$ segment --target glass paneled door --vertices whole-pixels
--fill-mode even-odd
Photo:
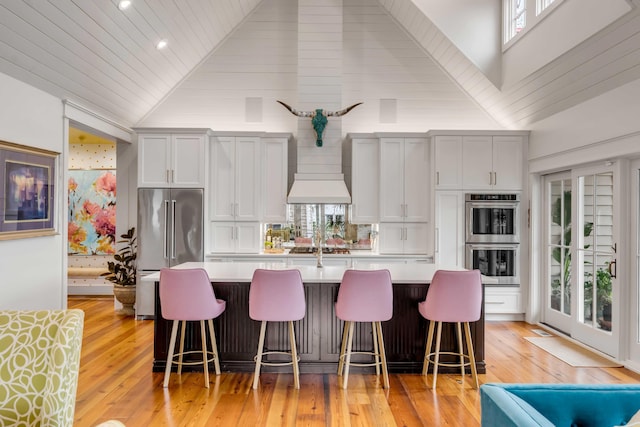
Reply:
[[[616,225],[620,223],[616,179],[617,173],[613,165],[600,168],[585,168],[565,173],[550,175],[545,178],[546,226],[546,284],[543,314],[544,322],[582,342],[614,357],[618,357],[619,341],[618,313],[617,254],[619,237]]]
[[[547,176],[545,180],[546,232],[546,256],[547,262],[546,289],[544,301],[544,322],[569,335],[572,327],[572,305],[571,278],[572,274],[571,253],[572,229],[571,225],[572,217],[572,189],[571,174],[568,172]]]
[[[619,316],[618,304],[613,301],[618,294],[617,287],[618,234],[615,225],[620,223],[620,217],[614,171],[609,167],[598,170],[592,168],[573,171],[573,180],[576,191],[575,204],[577,208],[573,215],[574,220],[577,225],[576,230],[581,230],[576,239],[575,251],[577,256],[574,267],[577,296],[575,308],[574,325],[571,336],[578,340],[614,357],[618,357],[619,339],[619,326],[615,321]]]

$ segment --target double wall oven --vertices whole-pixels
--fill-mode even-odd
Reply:
[[[497,279],[499,285],[516,286],[520,285],[520,260],[519,256],[520,232],[520,211],[518,194],[478,194],[472,193],[465,196],[466,249],[465,260],[465,267],[471,269],[479,269],[483,275]]]

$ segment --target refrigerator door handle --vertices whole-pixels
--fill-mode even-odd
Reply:
[[[171,225],[171,257],[172,259],[176,259],[176,223],[175,219],[176,209],[176,201],[175,199],[171,201],[172,207],[171,205],[172,213],[171,211],[172,216]]]
[[[163,256],[166,260],[167,259],[169,258],[168,249],[168,231],[167,231],[169,216],[169,202],[168,200],[164,200],[164,221],[165,227],[163,233]]]

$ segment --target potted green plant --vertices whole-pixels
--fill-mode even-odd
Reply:
[[[599,268],[596,272],[596,318],[600,327],[604,330],[611,330],[611,314],[612,292],[612,278],[607,264],[607,268]],[[591,309],[593,301],[593,286],[592,275],[588,273],[584,282],[585,304],[585,313],[588,311],[589,315],[585,314],[587,320],[592,320]]]
[[[121,313],[127,315],[134,315],[134,311],[133,307],[135,303],[136,289],[136,269],[137,247],[135,232],[135,227],[131,227],[126,233],[121,235],[121,239],[115,243],[123,244],[116,254],[114,254],[114,261],[108,261],[108,271],[101,275],[114,284],[114,296],[123,306]]]
[[[565,314],[570,314],[571,296],[571,239],[572,235],[571,212],[571,191],[565,191],[561,196],[563,200],[559,198],[555,201],[552,207],[552,224],[562,227],[564,219],[564,232],[559,243],[564,242],[564,248],[557,247],[553,249],[551,254],[553,259],[561,268],[562,282],[565,286],[561,287],[560,277],[553,280],[551,284],[551,308],[557,310],[561,310],[562,293],[564,290]],[[587,222],[584,224],[583,235],[585,238],[591,235],[593,228],[593,222]],[[584,248],[588,248],[591,245],[585,245]]]

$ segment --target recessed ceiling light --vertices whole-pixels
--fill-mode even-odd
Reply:
[[[166,39],[163,39],[159,41],[156,46],[156,49],[160,50],[165,48],[166,47],[168,43]]]
[[[129,0],[122,0],[118,2],[118,7],[120,10],[124,10],[126,9],[130,6],[132,2]]]

